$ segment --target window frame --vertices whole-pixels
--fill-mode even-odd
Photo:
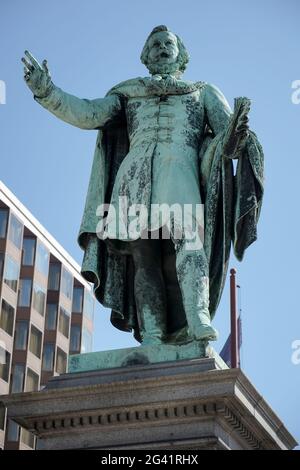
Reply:
[[[0,319],[0,328],[6,333],[10,336],[13,337],[14,333],[15,320],[16,314],[16,310],[6,299],[2,298],[1,302]],[[2,320],[3,308],[3,304],[6,304],[13,313],[13,316],[12,323],[11,323],[9,331],[2,326]],[[10,316],[6,317],[9,318],[9,317]]]
[[[7,235],[7,239],[19,250],[23,249],[22,248],[24,225],[15,214],[11,211],[10,210],[9,225]],[[20,233],[18,244],[16,243],[17,239],[17,237],[13,236],[12,227],[14,222],[12,221],[16,221],[19,225],[21,230]]]
[[[30,236],[25,236],[23,237],[22,250],[21,265],[24,266],[28,267],[33,267],[35,264],[36,253],[37,241],[36,237]],[[25,253],[24,244],[25,240],[31,240],[34,242],[33,247],[33,256],[32,263],[30,264],[25,264],[24,261],[24,257]]]
[[[41,359],[42,351],[43,335],[42,331],[37,328],[34,324],[31,324],[30,329],[29,350],[33,355],[39,359]],[[36,339],[38,348],[37,353],[33,350],[34,348],[33,340],[31,339],[34,337],[35,331],[37,334]]]

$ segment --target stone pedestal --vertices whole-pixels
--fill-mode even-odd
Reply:
[[[39,448],[48,449],[183,449],[291,449],[297,444],[278,418],[240,369],[228,369],[215,353],[211,357],[146,364],[134,364],[109,369],[68,373],[51,379],[44,391],[10,395],[1,398],[8,408],[8,416],[40,437]]]

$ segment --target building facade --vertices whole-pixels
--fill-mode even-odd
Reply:
[[[0,395],[4,394],[38,390],[43,388],[51,376],[66,372],[68,355],[92,350],[94,299],[91,287],[80,274],[80,267],[9,190],[4,184],[0,182]],[[31,449],[35,447],[35,439],[33,435],[10,420],[6,420],[6,411],[3,405],[0,409],[0,448],[9,450],[22,449]]]

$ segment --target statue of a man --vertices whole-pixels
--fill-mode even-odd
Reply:
[[[188,54],[180,38],[164,26],[157,26],[147,39],[140,58],[150,72],[150,77],[132,79],[114,86],[104,98],[93,100],[80,99],[64,92],[53,84],[45,61],[40,65],[29,52],[25,51],[25,81],[40,104],[62,120],[83,129],[98,129],[98,137],[86,203],[79,236],[79,243],[85,252],[81,273],[95,285],[95,295],[103,305],[112,309],[111,322],[124,331],[134,331],[135,338],[143,344],[178,344],[196,340],[206,341],[216,339],[217,333],[210,322],[219,303],[227,270],[231,243],[238,259],[242,259],[245,250],[256,238],[256,229],[263,193],[263,153],[254,133],[248,130],[249,99],[237,98],[234,114],[221,92],[216,87],[204,82],[191,82],[181,79],[188,61]],[[203,242],[192,246],[185,230],[176,232],[179,218],[173,217],[167,226],[170,237],[162,236],[167,224],[159,217],[154,219],[154,208],[163,204],[181,208],[188,204],[192,209],[192,221],[196,222],[198,238]],[[112,216],[124,211],[119,202],[125,198],[129,209],[134,206],[147,209],[146,223],[138,235],[130,237],[114,224]],[[99,207],[110,204],[106,214],[105,238],[99,234]],[[193,208],[204,205],[204,226],[199,221]],[[239,161],[234,175],[232,159]]]

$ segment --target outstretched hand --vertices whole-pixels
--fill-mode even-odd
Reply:
[[[24,65],[24,79],[27,85],[34,95],[39,98],[43,98],[47,96],[50,92],[53,86],[47,64],[47,60],[43,60],[42,65],[34,58],[30,52],[26,50],[25,53],[26,58],[24,57],[21,59]]]

